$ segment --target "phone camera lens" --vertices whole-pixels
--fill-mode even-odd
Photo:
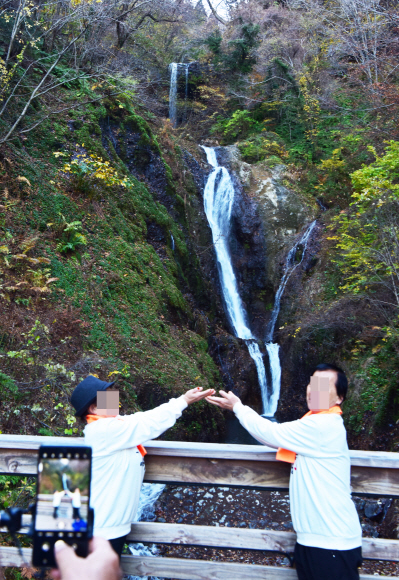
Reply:
[[[73,545],[72,543],[72,548],[76,551],[78,547],[76,543],[74,543]]]
[[[49,542],[48,544],[47,542],[42,545],[42,550],[46,552],[47,552],[51,549],[50,548]]]

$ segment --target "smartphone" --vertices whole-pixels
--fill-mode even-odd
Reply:
[[[92,513],[90,507],[91,466],[92,452],[91,447],[77,446],[40,446],[38,460],[37,494],[33,525],[33,546],[32,565],[38,567],[56,567],[54,556],[54,545],[57,540],[61,539],[73,547],[78,556],[86,557],[88,552],[88,542],[92,535]]]

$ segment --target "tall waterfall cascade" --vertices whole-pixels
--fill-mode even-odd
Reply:
[[[176,63],[174,62],[169,65],[170,75],[169,105],[169,118],[175,128],[177,125],[177,95],[179,72],[184,69],[185,73],[185,101],[187,101],[188,95],[188,91],[189,69],[191,63]]]
[[[264,407],[268,397],[268,391],[267,380],[263,357],[255,338],[252,334],[247,322],[247,314],[241,299],[238,288],[237,281],[232,264],[228,241],[230,229],[230,222],[234,199],[234,187],[229,173],[225,167],[219,166],[216,155],[215,149],[203,146],[209,164],[214,168],[207,180],[204,191],[204,208],[212,233],[212,237],[216,255],[222,291],[226,307],[227,314],[234,332],[237,337],[245,340],[250,354],[255,363]]]
[[[221,286],[227,314],[232,326],[234,333],[237,337],[245,340],[249,353],[256,365],[263,407],[263,416],[273,417],[276,412],[280,394],[281,378],[281,367],[279,355],[279,345],[273,342],[274,329],[279,313],[282,296],[291,275],[304,259],[309,239],[316,224],[316,220],[309,225],[304,233],[289,251],[286,261],[282,279],[275,297],[275,301],[271,316],[266,332],[265,345],[269,360],[271,384],[269,388],[264,361],[264,356],[260,350],[259,345],[252,333],[247,322],[247,314],[240,296],[236,277],[233,269],[229,245],[229,238],[231,217],[234,199],[234,186],[228,170],[218,164],[215,148],[201,146],[206,154],[208,163],[212,166],[213,170],[208,177],[204,191],[204,207],[207,218],[212,231],[212,237],[216,255]],[[296,261],[297,250],[302,246],[302,253],[300,261]]]

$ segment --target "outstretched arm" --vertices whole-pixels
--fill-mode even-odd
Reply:
[[[234,411],[242,426],[255,438],[263,444],[275,448],[282,447],[300,454],[307,456],[317,456],[320,451],[320,440],[317,429],[313,421],[307,420],[300,420],[279,424],[271,421],[261,416],[248,406],[244,406],[239,398],[231,392],[219,391],[221,397],[207,396],[207,401],[224,409]]]
[[[154,439],[163,433],[175,424],[176,420],[180,417],[184,409],[189,405],[214,394],[215,390],[211,389],[203,391],[202,387],[197,387],[188,391],[179,398],[174,399],[151,410],[143,412],[139,412],[132,415],[107,419],[107,453],[129,448],[143,444],[150,439]],[[90,436],[96,436],[89,431],[85,433],[86,444],[91,445]]]

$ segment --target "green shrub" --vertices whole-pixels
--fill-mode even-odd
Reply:
[[[0,392],[3,394],[10,394],[14,395],[18,393],[18,388],[14,380],[10,377],[4,373],[0,371]]]
[[[244,160],[250,163],[260,161],[268,157],[273,156],[280,163],[282,162],[281,158],[288,156],[281,142],[283,140],[275,134],[270,132],[254,135],[245,140],[238,143],[237,145]]]
[[[226,119],[219,116],[217,123],[211,128],[211,133],[215,134],[216,133],[222,135],[222,139],[224,144],[232,143],[239,138],[244,138],[250,134],[260,132],[264,126],[263,124],[254,119],[251,112],[247,110],[236,110],[231,117]]]

